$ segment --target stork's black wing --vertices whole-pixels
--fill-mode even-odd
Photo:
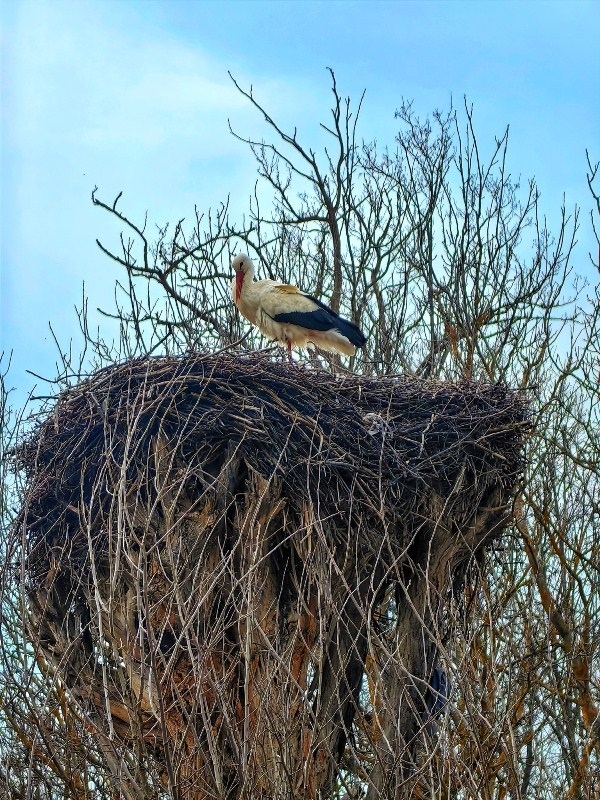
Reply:
[[[310,310],[301,310],[277,313],[271,317],[280,324],[293,324],[309,330],[324,331],[336,330],[357,347],[362,347],[366,342],[366,338],[357,325],[339,316],[326,305],[313,296],[298,293],[299,295],[315,304],[317,308]]]

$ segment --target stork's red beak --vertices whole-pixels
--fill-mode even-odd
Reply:
[[[236,272],[235,281],[236,279],[236,300],[239,300],[241,294],[242,286],[244,279],[244,271],[240,270]]]

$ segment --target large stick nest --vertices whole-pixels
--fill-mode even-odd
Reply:
[[[111,640],[115,667],[128,658],[139,666],[127,670],[134,698],[144,712],[144,736],[156,752],[165,747],[165,728],[152,721],[156,703],[132,673],[144,674],[145,650],[158,649],[173,685],[177,648],[186,649],[186,675],[168,701],[189,728],[182,706],[203,699],[211,707],[193,746],[186,731],[180,735],[188,756],[194,745],[214,759],[215,748],[198,744],[212,723],[216,740],[225,717],[224,706],[246,705],[246,712],[231,712],[241,725],[251,701],[247,674],[226,684],[217,723],[215,689],[198,689],[204,675],[193,669],[203,642],[213,654],[203,667],[231,676],[233,660],[242,658],[250,627],[240,625],[244,600],[234,601],[244,575],[252,573],[244,559],[255,544],[273,582],[272,596],[258,625],[271,643],[280,635],[279,655],[290,646],[294,687],[302,687],[318,669],[343,672],[348,691],[327,704],[320,723],[318,697],[313,693],[302,725],[324,730],[325,718],[343,730],[331,733],[325,757],[311,744],[317,768],[329,777],[306,777],[306,735],[298,746],[304,772],[302,796],[315,796],[334,773],[323,762],[340,759],[356,709],[366,650],[366,619],[392,583],[433,568],[437,541],[440,573],[459,583],[467,563],[499,534],[507,520],[522,464],[522,445],[529,423],[524,396],[505,387],[467,382],[454,385],[406,376],[372,379],[350,375],[338,376],[294,364],[276,362],[260,353],[248,356],[219,355],[140,359],[102,370],[59,397],[52,413],[42,420],[16,453],[18,466],[26,472],[27,491],[20,520],[27,541],[23,575],[31,606],[30,632],[46,662],[54,663],[67,684],[104,714],[106,681],[111,682],[117,730],[124,740],[132,736],[127,694],[98,662],[98,652]],[[323,619],[336,603],[342,608],[354,591],[353,626],[345,646],[340,631],[335,642],[348,651],[337,665],[321,640],[325,626],[310,626],[307,617]],[[175,582],[196,594],[207,609],[195,622],[193,647],[185,641],[191,627],[172,598]],[[274,797],[285,792],[256,778],[254,796]],[[306,657],[289,644],[291,619],[298,625]],[[231,735],[220,751],[240,766]],[[195,683],[195,700],[184,699],[182,686]],[[213,653],[219,635],[229,643],[220,647],[220,668]],[[212,797],[205,773],[203,786],[194,797]],[[171,737],[177,726],[162,706]],[[297,711],[293,702],[284,716],[289,721]],[[120,601],[119,624],[110,615]],[[265,622],[275,604],[278,617]],[[137,603],[133,616],[124,607]],[[259,591],[268,594],[266,577]],[[197,760],[194,775],[203,772]]]
[[[80,508],[91,507],[99,472],[119,473],[126,464],[126,480],[137,487],[142,474],[144,502],[153,502],[152,465],[148,463],[153,441],[159,434],[168,441],[191,495],[219,491],[216,479],[233,451],[264,478],[278,476],[289,508],[300,508],[308,495],[335,527],[345,532],[352,519],[363,551],[379,551],[378,526],[393,532],[392,544],[402,549],[423,524],[431,496],[452,497],[453,508],[474,513],[491,489],[500,489],[508,501],[521,469],[523,432],[528,425],[523,396],[502,386],[463,382],[458,385],[422,380],[409,375],[374,379],[352,376],[339,377],[294,365],[275,363],[259,354],[237,358],[232,356],[141,359],[105,369],[60,397],[53,412],[18,450],[19,466],[25,469],[29,488],[24,520],[29,544],[28,575],[33,587],[45,575],[54,547],[68,543],[68,562],[61,567],[81,578],[81,569],[88,561],[88,535],[81,527]],[[100,508],[112,500],[109,492],[94,499]],[[96,530],[95,547],[103,550],[102,530]],[[317,470],[319,482],[307,478]]]

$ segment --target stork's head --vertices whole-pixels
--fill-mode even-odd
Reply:
[[[231,266],[235,272],[236,290],[236,303],[239,298],[242,290],[242,286],[245,278],[247,275],[251,282],[254,272],[254,267],[250,258],[244,254],[240,254],[233,257],[231,261]]]

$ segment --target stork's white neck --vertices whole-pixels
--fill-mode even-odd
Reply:
[[[247,268],[244,274],[244,282],[251,283],[253,282],[255,273],[254,266],[252,261],[248,260],[247,264]]]
[[[239,303],[243,294],[245,295],[248,289],[252,284],[254,280],[254,270],[252,262],[248,258],[244,264],[245,270],[241,269],[237,270],[234,279],[234,298],[236,303]]]

